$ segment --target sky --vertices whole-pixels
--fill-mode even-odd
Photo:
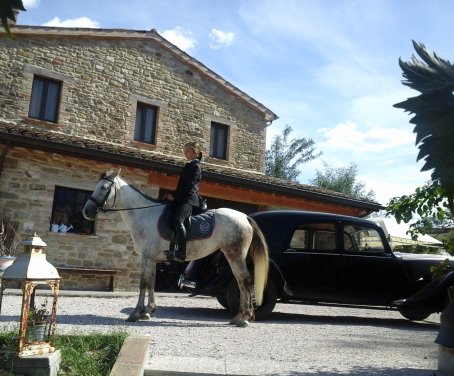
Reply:
[[[29,25],[147,30],[155,29],[165,38],[277,114],[279,118],[267,127],[267,146],[288,124],[292,129],[291,138],[313,139],[317,151],[323,153],[318,159],[302,165],[298,181],[306,185],[315,178],[317,170],[324,173],[326,164],[333,168],[349,167],[354,162],[358,167],[357,181],[365,184],[366,191],[373,190],[377,201],[385,206],[391,198],[410,194],[430,179],[430,172],[421,172],[423,161],[417,162],[418,151],[409,114],[392,106],[419,93],[401,84],[403,79],[398,60],[410,61],[415,53],[412,41],[423,43],[428,50],[449,61],[454,61],[454,34],[452,28],[453,0],[175,0],[22,0],[27,11],[19,15],[18,24]]]

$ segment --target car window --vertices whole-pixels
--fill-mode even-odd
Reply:
[[[381,253],[385,251],[384,246],[379,234],[375,229],[360,225],[344,225],[344,250],[352,252],[374,252]]]
[[[291,239],[290,246],[291,248],[301,250],[320,250],[331,251],[336,249],[335,234],[335,228],[334,224],[328,223],[315,223],[313,224],[305,224],[300,226],[295,230]]]

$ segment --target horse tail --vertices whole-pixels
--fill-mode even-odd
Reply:
[[[253,236],[250,248],[250,252],[253,260],[254,268],[254,279],[256,303],[259,307],[263,301],[264,288],[265,289],[267,282],[269,266],[269,258],[268,247],[264,236],[257,224],[253,219],[248,216],[248,220],[253,229]]]

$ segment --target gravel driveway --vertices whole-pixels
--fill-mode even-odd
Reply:
[[[213,299],[173,294],[158,294],[157,299],[158,308],[157,317],[152,320],[129,324],[124,321],[137,302],[137,294],[111,298],[66,296],[59,296],[57,333],[104,332],[125,328],[129,333],[146,334],[152,337],[149,367],[154,368],[156,362],[168,361],[176,369],[180,369],[192,359],[198,359],[208,366],[210,362],[223,362],[227,374],[246,375],[382,375],[431,376],[436,375],[438,356],[438,346],[434,342],[439,330],[439,315],[433,315],[423,322],[410,322],[393,311],[278,304],[270,319],[265,322],[256,322],[247,328],[239,328],[227,325],[232,316]],[[0,324],[0,329],[16,327],[20,312],[20,296],[4,295]]]

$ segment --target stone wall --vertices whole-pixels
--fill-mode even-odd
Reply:
[[[156,41],[149,38],[135,39],[51,34],[34,36],[16,29],[14,42],[5,38],[0,39],[0,120],[65,133],[72,136],[110,142],[162,154],[182,157],[183,144],[192,140],[200,141],[208,155],[211,121],[229,125],[228,157],[226,161],[207,157],[205,162],[247,170],[263,172],[265,153],[265,125],[262,115],[258,111],[205,75],[178,59]],[[49,232],[55,186],[92,190],[101,172],[118,166],[15,146],[8,150],[0,143],[0,153],[8,151],[0,169],[0,210],[21,224],[19,235],[23,238],[34,231],[48,244],[45,251],[50,262],[57,266],[71,266],[116,269],[121,272],[115,277],[114,290],[137,290],[140,277],[140,256],[135,253],[130,235],[118,214],[98,215],[95,236]],[[27,118],[34,74],[62,81],[62,93],[58,124]],[[159,108],[156,141],[154,145],[133,141],[137,101],[154,105]],[[62,289],[105,290],[108,282],[108,277],[64,275]],[[147,184],[149,172],[122,166],[122,176],[151,197],[157,197],[159,188]]]
[[[208,162],[224,164],[238,168],[259,171],[264,171],[265,141],[265,125],[262,116],[249,105],[198,71],[183,63],[152,39],[98,38],[48,35],[39,37],[22,35],[18,29],[14,42],[5,38],[0,39],[0,104],[0,117],[8,121],[24,120],[29,123],[74,135],[134,146],[166,154],[173,154],[180,151],[185,143],[191,140],[200,140],[208,155],[211,120],[227,124],[230,132],[227,161],[212,159]],[[34,74],[63,81],[63,89],[58,124],[34,120],[27,117],[32,83]],[[133,138],[137,100],[159,106],[156,145],[151,145],[134,142]]]
[[[121,272],[114,279],[114,290],[137,290],[140,278],[140,256],[135,253],[130,235],[118,213],[100,214],[96,222],[96,235],[91,236],[71,233],[56,233],[49,231],[54,191],[56,185],[86,190],[92,190],[99,178],[100,173],[116,166],[39,151],[15,147],[7,152],[0,181],[0,208],[4,209],[5,215],[20,222],[19,237],[23,238],[34,231],[48,244],[45,250],[48,260],[55,266],[73,266],[93,268],[116,269]],[[65,275],[62,281],[62,289],[105,290],[108,284],[108,277]],[[158,188],[147,185],[147,174],[140,170],[122,167],[122,176],[133,184],[143,192],[153,197],[157,196]],[[0,144],[0,153],[5,149]]]

